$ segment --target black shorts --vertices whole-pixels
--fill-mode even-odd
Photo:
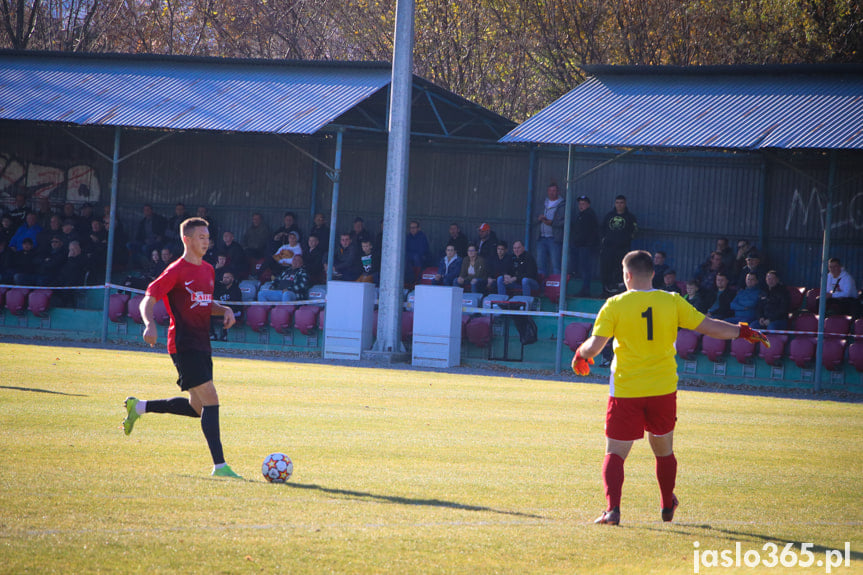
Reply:
[[[212,358],[210,353],[196,350],[180,352],[170,355],[179,375],[177,384],[183,392],[212,380],[213,376]]]

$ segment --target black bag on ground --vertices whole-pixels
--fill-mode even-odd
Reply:
[[[513,318],[513,321],[519,334],[520,341],[522,345],[528,345],[537,342],[538,338],[538,329],[536,323],[531,318],[522,316]]]

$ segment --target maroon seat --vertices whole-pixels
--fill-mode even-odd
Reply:
[[[817,333],[818,329],[818,316],[812,313],[807,312],[801,314],[794,322],[792,329],[793,331],[804,332]]]
[[[318,323],[319,315],[321,312],[321,308],[316,305],[306,305],[298,307],[294,314],[294,325],[303,335],[310,335]]]
[[[780,365],[785,351],[786,344],[788,340],[788,336],[783,334],[765,334],[771,345],[769,348],[763,345],[759,345],[759,356],[769,365],[776,366]]]
[[[475,346],[482,348],[486,347],[491,342],[491,317],[487,315],[472,318],[466,328],[468,341]]]
[[[825,368],[831,371],[836,371],[840,370],[844,360],[846,341],[845,339],[825,339],[823,344],[822,357],[822,363]]]
[[[816,349],[815,338],[808,336],[799,336],[790,341],[789,348],[789,357],[798,367],[803,368],[809,367],[815,357]]]
[[[246,316],[246,325],[256,332],[262,332],[266,326],[271,306],[263,305],[251,305],[247,307]]]
[[[284,334],[290,333],[294,314],[294,306],[274,306],[270,312],[269,317],[269,324],[277,333]]]
[[[142,302],[144,295],[135,295],[130,297],[128,301],[127,308],[128,315],[135,323],[139,324],[143,324],[143,320],[141,315],[140,308],[141,300]]]
[[[118,293],[114,293],[109,296],[109,307],[108,314],[110,321],[118,323],[122,323],[127,313],[127,308],[130,297],[128,294]]]
[[[52,290],[37,289],[39,290],[34,290],[28,294],[28,309],[35,315],[41,317],[47,316],[47,312],[50,307],[50,303],[52,294]]]
[[[467,336],[467,326],[471,320],[470,314],[463,313],[461,321],[461,337],[464,338]]]
[[[544,282],[540,285],[544,285],[544,294],[551,302],[555,304],[559,302],[561,285],[561,274],[552,274],[545,278]]]
[[[854,334],[858,335],[857,341],[863,341],[863,317],[856,319],[853,325]]]
[[[414,315],[414,311],[403,311],[401,317],[401,340],[406,343],[412,341],[413,329]]]
[[[154,318],[157,324],[165,326],[170,324],[170,315],[164,302],[164,300],[158,300],[154,306],[153,311]]]
[[[848,347],[849,362],[857,371],[863,373],[863,340],[857,340]]]
[[[686,360],[690,360],[695,359],[694,354],[697,349],[702,336],[700,333],[686,329],[679,329],[675,345],[678,356]]]
[[[438,272],[438,267],[426,267],[421,273],[420,280],[420,284],[425,285],[432,285],[435,276]]]
[[[26,288],[11,288],[6,292],[5,305],[7,310],[16,315],[25,315],[28,304],[28,297],[30,290]]]
[[[810,288],[806,293],[806,309],[810,312],[815,314],[818,310],[818,305],[819,307],[818,299],[820,292],[820,288]]]
[[[705,335],[702,339],[702,351],[712,362],[718,362],[726,352],[728,347],[728,340],[716,339]]]
[[[755,355],[755,345],[742,338],[738,338],[731,341],[731,354],[736,358],[739,363],[744,364],[752,363],[750,362]]]
[[[574,353],[582,343],[588,338],[588,334],[592,326],[592,324],[585,322],[575,321],[566,326],[564,334],[564,344],[568,346]]]
[[[800,310],[803,304],[805,297],[805,287],[786,286],[790,297],[790,312],[796,312]]]
[[[825,339],[845,339],[850,332],[852,324],[850,316],[840,315],[834,315],[826,318],[824,325]]]

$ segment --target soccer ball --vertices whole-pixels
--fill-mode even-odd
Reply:
[[[272,453],[265,458],[262,465],[262,473],[269,483],[284,483],[289,480],[293,472],[293,464],[291,460],[287,455],[280,453]]]

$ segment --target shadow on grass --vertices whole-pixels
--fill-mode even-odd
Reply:
[[[792,544],[792,548],[799,550],[802,543],[811,543],[815,544],[809,550],[817,556],[825,556],[828,551],[832,551],[835,548],[808,541],[801,541],[784,539],[772,534],[764,534],[741,529],[732,529],[719,527],[708,524],[675,524],[671,528],[665,527],[647,527],[645,529],[666,532],[671,531],[683,535],[690,535],[696,538],[705,532],[709,535],[727,539],[731,543],[743,542],[768,543],[773,543],[777,545],[780,551],[788,544]],[[863,552],[850,550],[849,556],[852,560],[857,561],[863,560]],[[844,553],[844,548],[839,550]]]
[[[544,516],[514,511],[501,510],[483,506],[470,505],[456,502],[436,499],[420,499],[396,496],[381,495],[365,492],[341,489],[329,488],[314,484],[303,484],[290,482],[285,486],[298,489],[314,490],[333,495],[337,495],[361,499],[371,500],[404,505],[427,506],[447,508],[470,511],[487,512],[499,514],[538,519],[546,519]]]
[[[88,397],[84,394],[76,394],[57,391],[42,389],[34,388],[30,388],[11,386],[0,386],[0,389],[4,389],[22,391],[32,392],[37,393],[56,394],[60,395],[80,397]]]

